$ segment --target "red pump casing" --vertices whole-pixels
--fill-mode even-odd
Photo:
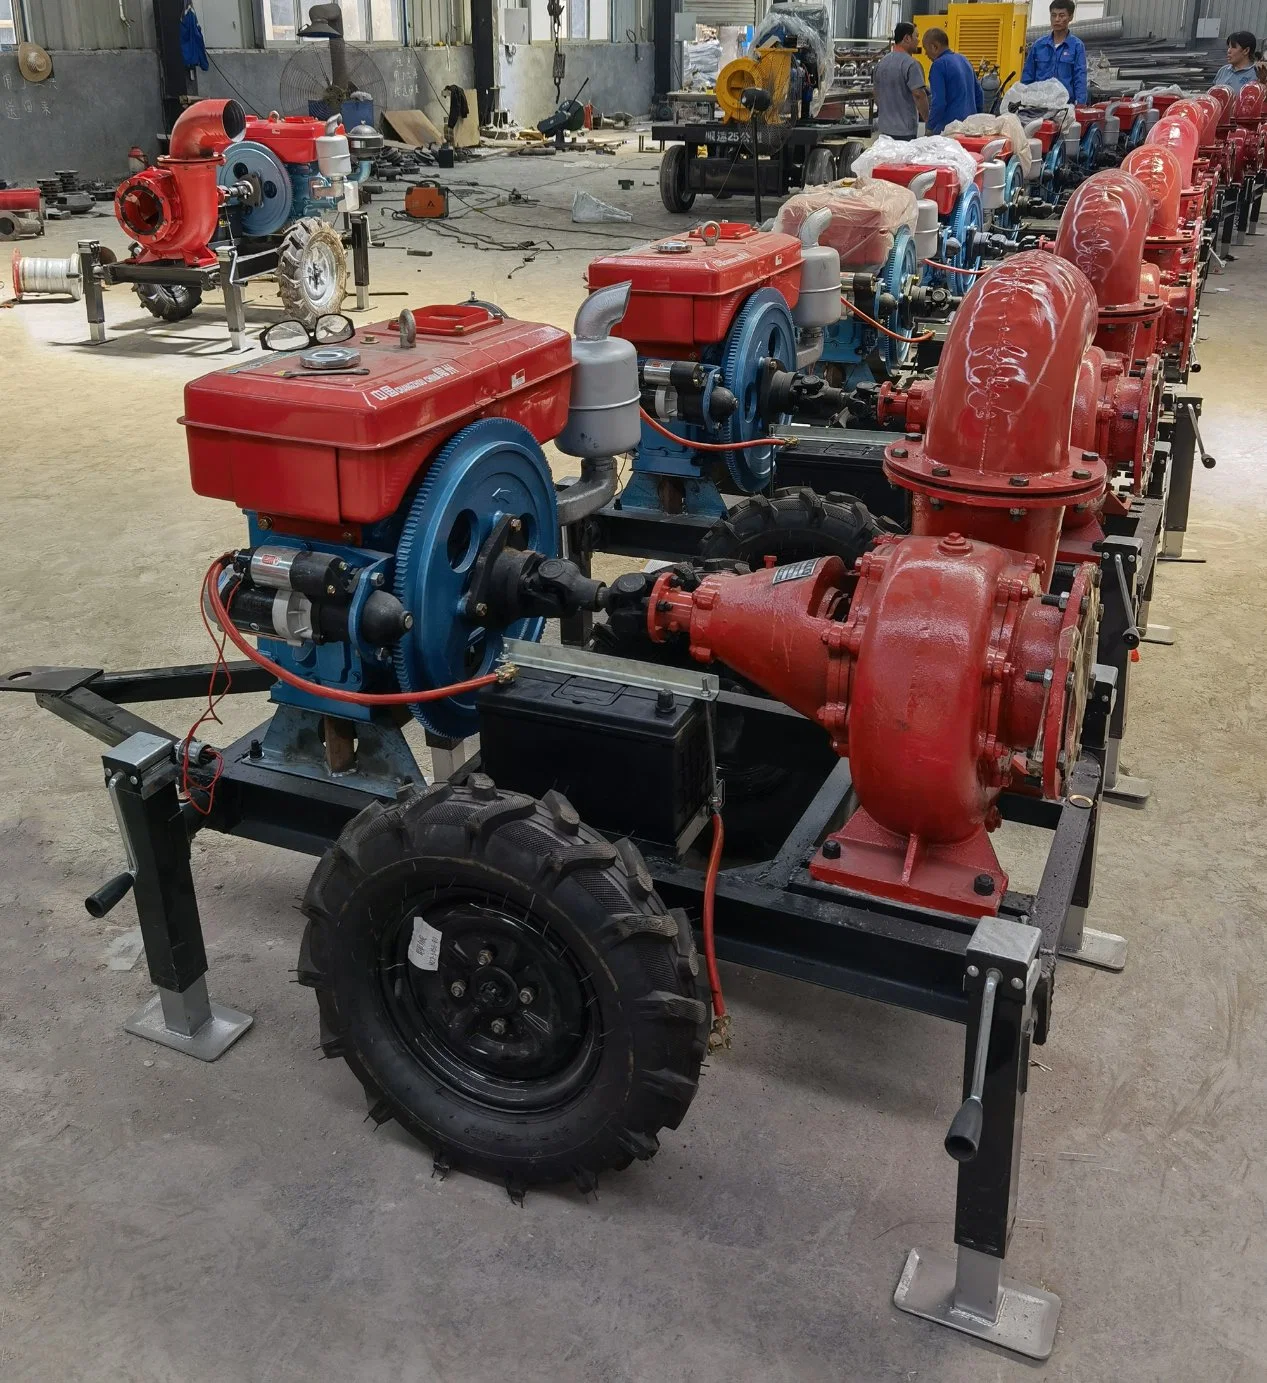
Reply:
[[[293,534],[359,543],[361,526],[392,516],[443,443],[462,427],[480,418],[501,417],[520,422],[543,444],[559,434],[567,421],[572,363],[569,333],[550,326],[504,319],[480,305],[462,304],[415,309],[416,347],[402,350],[396,322],[361,327],[347,344],[360,352],[363,375],[303,371],[298,355],[290,352],[204,376],[185,385],[185,416],[192,486],[197,494],[231,501]]]
[[[586,274],[590,291],[625,282],[632,283],[630,302],[623,319],[612,329],[612,334],[634,342],[641,354],[678,359],[698,359],[702,348],[723,342],[742,304],[757,289],[768,286],[779,292],[792,310],[799,299],[802,258],[800,239],[789,234],[759,231],[744,223],[714,222],[697,227],[683,237],[670,237],[591,261]]]
[[[134,261],[180,260],[193,267],[216,263],[215,254],[207,247],[216,232],[223,195],[217,181],[223,161],[222,150],[241,136],[246,126],[245,112],[235,100],[207,100],[192,105],[178,118],[172,129],[169,154],[159,158],[155,167],[146,168],[126,179],[115,192],[115,216],[123,230],[142,247]]]

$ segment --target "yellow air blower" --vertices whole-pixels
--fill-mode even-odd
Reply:
[[[716,99],[727,121],[747,123],[751,115],[750,109],[742,104],[742,93],[750,87],[762,87],[771,93],[771,105],[764,117],[767,123],[780,123],[784,117],[795,49],[771,44],[755,50],[728,63],[720,70],[716,84]]]

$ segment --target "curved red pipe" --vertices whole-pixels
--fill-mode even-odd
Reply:
[[[1193,165],[1198,153],[1200,138],[1199,126],[1192,116],[1172,117],[1168,114],[1151,129],[1145,139],[1145,146],[1155,146],[1169,149],[1180,162],[1182,188],[1187,189],[1193,187]]]
[[[1160,237],[1172,237],[1177,234],[1180,214],[1180,196],[1183,185],[1180,161],[1172,150],[1162,145],[1144,144],[1131,151],[1121,165],[1123,171],[1138,179],[1147,189],[1152,201],[1152,214],[1149,234]]]
[[[936,375],[925,447],[927,457],[935,464],[978,473],[981,491],[1016,495],[1011,477],[1067,471],[1071,415],[1081,360],[1091,342],[1097,324],[1096,295],[1083,273],[1060,257],[1038,250],[1014,255],[974,285],[953,317]]]
[[[1092,285],[1101,311],[1132,306],[1140,302],[1140,268],[1153,210],[1148,188],[1137,178],[1120,170],[1104,170],[1083,181],[1073,194],[1063,213],[1055,246],[1056,255],[1081,269]]]
[[[189,107],[176,121],[172,129],[169,144],[169,157],[173,159],[196,159],[220,154],[227,145],[240,137],[245,129],[246,117],[243,107],[235,100],[202,100]]]
[[[1234,100],[1234,94],[1231,89],[1224,86],[1215,86],[1209,89],[1208,95],[1218,102],[1220,108],[1216,124],[1221,125],[1229,119]]]
[[[1267,102],[1267,88],[1256,82],[1249,82],[1236,95],[1233,110],[1233,118],[1237,123],[1258,124],[1263,118],[1264,107]]]

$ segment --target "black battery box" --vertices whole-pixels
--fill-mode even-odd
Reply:
[[[501,788],[540,797],[553,788],[565,794],[586,824],[606,833],[624,835],[671,850],[706,805],[710,792],[710,763],[706,704],[682,695],[538,669],[521,668],[514,682],[486,687],[478,697],[482,769]]]

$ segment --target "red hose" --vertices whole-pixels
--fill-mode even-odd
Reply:
[[[713,834],[704,887],[702,925],[706,967],[714,1014],[713,1032],[720,1040],[709,1045],[729,1045],[728,1029],[729,1023],[715,954],[715,892],[724,847],[724,827],[720,812],[713,811]]]
[[[690,450],[708,452],[726,452],[771,446],[786,446],[794,444],[795,439],[771,437],[723,444],[692,442],[664,427],[644,409],[640,407],[641,417],[645,423],[662,436],[673,442]]]
[[[218,591],[218,581],[229,560],[228,554],[214,560],[204,577],[203,590],[220,626],[230,641],[247,657],[289,686],[332,701],[369,706],[407,705],[437,700],[475,690],[501,680],[504,674],[490,673],[448,686],[416,692],[381,694],[361,693],[326,687],[298,676],[267,657],[249,643],[244,635],[232,624]]]

